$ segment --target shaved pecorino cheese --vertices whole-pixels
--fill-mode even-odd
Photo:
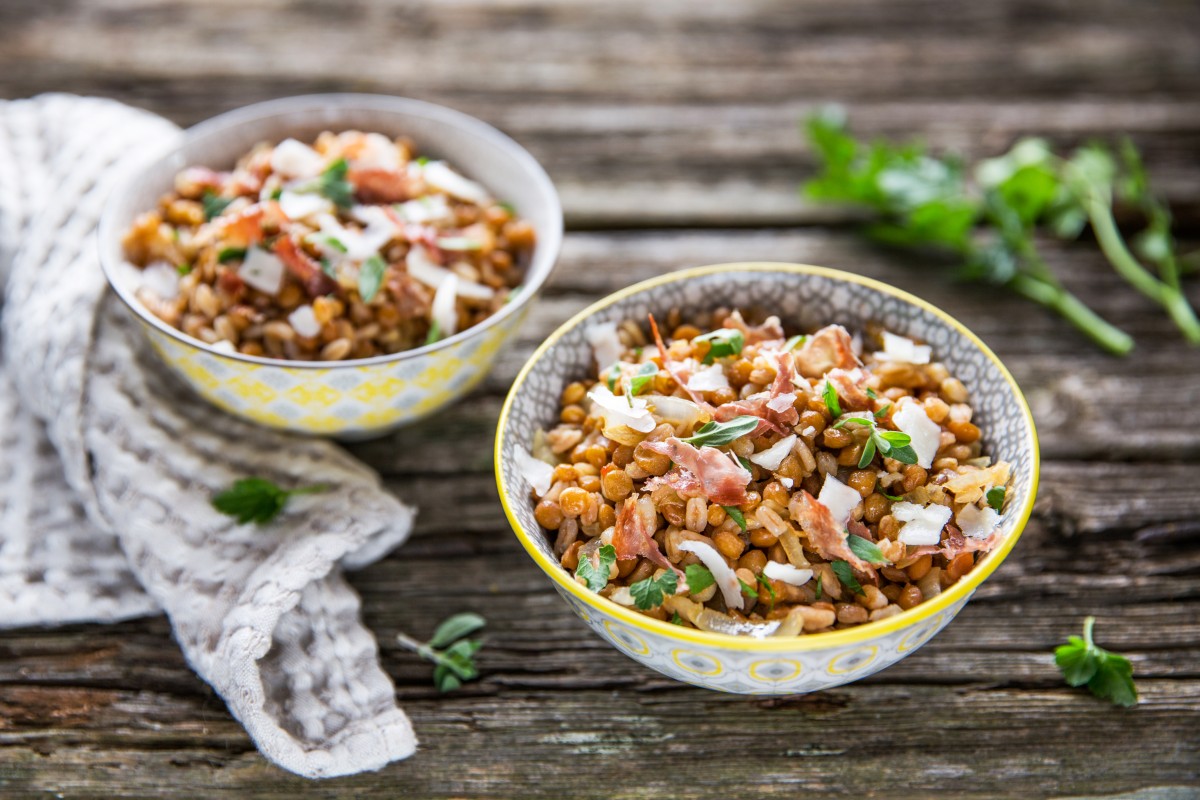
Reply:
[[[696,555],[704,565],[711,572],[728,608],[739,610],[743,608],[743,597],[736,573],[730,568],[722,555],[713,547],[704,542],[692,540],[686,540],[678,544],[678,549]]]
[[[648,408],[648,401],[643,398],[630,398],[616,396],[605,386],[598,384],[587,395],[604,419],[606,426],[625,426],[642,433],[648,433],[654,429],[657,424]]]
[[[929,469],[940,445],[941,428],[929,418],[922,404],[906,397],[898,401],[891,420],[900,431],[909,435],[911,439],[911,445],[918,458],[918,466]]]
[[[748,460],[757,465],[771,471],[778,470],[783,461],[791,451],[798,437],[792,433],[767,449],[749,456]]]
[[[931,347],[927,345],[919,345],[909,338],[885,331],[882,335],[884,350],[875,354],[875,359],[920,365],[929,363],[931,356]]]
[[[949,507],[936,504],[922,506],[903,501],[892,504],[891,513],[895,519],[904,523],[897,537],[899,541],[907,545],[936,545],[940,542],[942,530],[951,517],[952,512]]]
[[[854,489],[841,482],[832,474],[826,474],[825,480],[816,500],[828,509],[832,518],[836,524],[845,527],[853,511],[862,500],[862,496]]]
[[[617,326],[615,322],[589,324],[584,330],[584,338],[591,345],[597,368],[600,370],[604,370],[619,361],[623,352],[623,348],[617,333]]]
[[[798,568],[789,564],[784,564],[774,561],[768,561],[762,572],[769,578],[800,587],[809,582],[813,576],[813,570]]]
[[[957,513],[955,517],[958,526],[966,537],[977,539],[986,539],[995,531],[1000,521],[1000,515],[991,507],[982,508],[970,503]]]
[[[724,373],[724,367],[720,364],[714,364],[707,368],[699,370],[692,374],[687,383],[688,391],[704,392],[730,388],[729,382]]]

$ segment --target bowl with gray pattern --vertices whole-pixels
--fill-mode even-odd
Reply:
[[[985,579],[997,569],[1014,546],[1031,513],[1038,481],[1039,453],[1032,416],[1018,385],[997,357],[962,324],[929,303],[886,284],[849,273],[814,266],[773,263],[736,263],[682,270],[639,283],[599,301],[562,325],[534,352],[514,382],[500,416],[495,447],[495,471],[501,500],[516,536],[565,602],[592,630],[626,655],[665,675],[690,684],[725,692],[777,695],[817,691],[853,681],[879,671],[913,652],[949,623]],[[673,307],[687,314],[711,310],[717,306],[760,309],[779,316],[789,331],[811,330],[836,321],[852,331],[871,325],[924,341],[970,392],[975,421],[983,432],[983,453],[1012,464],[1012,477],[1000,523],[1001,542],[964,577],[937,596],[895,616],[851,628],[798,636],[754,638],[702,631],[655,620],[591,592],[560,566],[552,551],[553,542],[535,521],[531,486],[519,467],[518,448],[528,451],[535,430],[551,428],[558,420],[560,394],[568,383],[589,376],[593,354],[583,332],[590,324],[665,315]]]

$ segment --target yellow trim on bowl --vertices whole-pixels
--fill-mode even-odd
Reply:
[[[1031,515],[1040,477],[1040,454],[1033,417],[1027,401],[1014,378],[996,355],[971,331],[947,313],[924,300],[880,281],[830,268],[774,262],[747,262],[711,265],[670,272],[624,288],[585,308],[559,327],[530,356],[513,383],[499,416],[494,452],[494,468],[500,500],[514,533],[535,562],[557,585],[596,610],[645,632],[683,643],[747,652],[810,651],[863,643],[920,622],[966,599],[1003,561],[1021,535]],[[1030,431],[1031,464],[1030,489],[1017,512],[1017,522],[1000,547],[988,554],[969,574],[938,596],[892,617],[852,628],[807,636],[768,638],[753,638],[700,631],[657,620],[618,605],[578,584],[558,563],[544,554],[525,532],[509,502],[510,490],[506,485],[501,464],[503,436],[515,398],[536,361],[571,330],[596,313],[628,297],[659,286],[720,272],[778,272],[822,277],[866,286],[929,312],[963,335],[996,366],[1015,394]]]

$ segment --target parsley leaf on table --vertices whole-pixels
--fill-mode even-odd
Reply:
[[[212,505],[220,512],[236,518],[243,524],[251,522],[262,524],[269,522],[281,512],[291,496],[316,493],[326,491],[328,487],[322,484],[287,490],[282,489],[270,480],[258,477],[250,477],[237,480],[231,487],[215,495],[212,499]]]
[[[1138,696],[1132,677],[1132,666],[1127,658],[1099,647],[1093,641],[1093,629],[1096,618],[1088,616],[1084,622],[1083,637],[1069,636],[1068,643],[1055,649],[1055,662],[1069,685],[1077,687],[1086,684],[1094,695],[1120,706],[1132,706],[1137,704]]]
[[[463,682],[475,679],[479,673],[473,657],[482,646],[482,641],[463,638],[481,629],[486,625],[486,620],[480,615],[468,611],[450,617],[441,622],[428,642],[420,642],[403,633],[397,633],[397,643],[436,665],[433,675],[434,682],[439,691],[446,692],[459,688]]]

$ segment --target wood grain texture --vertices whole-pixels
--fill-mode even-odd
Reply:
[[[812,163],[794,124],[805,112],[828,100],[848,104],[856,128],[871,135],[916,136],[971,156],[999,152],[1022,134],[1043,133],[1063,145],[1128,131],[1144,150],[1152,176],[1173,200],[1190,247],[1200,229],[1200,7],[1193,2],[872,0],[720,3],[558,0],[415,2],[248,0],[8,0],[0,5],[0,97],[56,90],[103,94],[147,106],[185,125],[256,99],[313,91],[380,91],[430,99],[481,116],[516,136],[545,164],[562,192],[570,229],[558,269],[514,346],[503,351],[481,390],[425,425],[351,448],[421,511],[414,539],[394,555],[352,577],[399,694],[423,741],[417,757],[375,773],[312,785],[266,764],[221,702],[186,666],[161,617],[111,626],[12,631],[0,635],[0,798],[82,797],[580,798],[877,797],[887,796],[1192,798],[1200,796],[1200,414],[1200,354],[1183,346],[1159,310],[1118,281],[1089,244],[1047,244],[1047,258],[1073,290],[1139,339],[1135,356],[1121,362],[1100,354],[1059,319],[991,288],[947,282],[948,265],[863,245],[848,231],[854,215],[809,206],[795,190]],[[953,624],[915,655],[860,683],[805,697],[759,700],[705,693],[651,674],[594,637],[571,615],[507,530],[491,475],[491,442],[503,394],[531,349],[568,316],[617,287],[682,266],[740,260],[797,261],[844,268],[893,283],[941,306],[979,333],[1013,371],[1034,407],[1046,464],[1036,514],[1016,550]],[[393,645],[396,631],[425,636],[444,614],[469,608],[489,617],[482,680],[446,697],[432,691],[429,666]],[[1100,642],[1131,656],[1142,705],[1121,711],[1063,685],[1050,654],[1091,613]]]

